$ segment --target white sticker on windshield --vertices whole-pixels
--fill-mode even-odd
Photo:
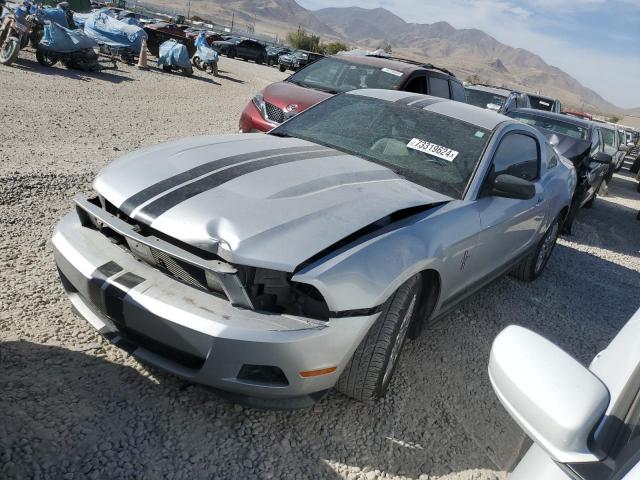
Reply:
[[[451,162],[455,159],[459,152],[421,139],[413,138],[407,145],[407,147]]]
[[[381,69],[381,71],[382,71],[399,77],[403,75],[402,72],[401,72],[387,68],[386,67]]]

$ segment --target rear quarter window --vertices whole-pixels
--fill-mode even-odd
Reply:
[[[429,95],[450,99],[449,84],[447,80],[442,78],[436,77],[429,77]]]
[[[456,101],[465,102],[466,104],[466,95],[465,90],[462,84],[457,81],[451,80],[451,85],[452,99]]]

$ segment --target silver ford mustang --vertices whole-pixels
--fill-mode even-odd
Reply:
[[[75,309],[109,340],[142,360],[256,406],[292,408],[309,405],[332,387],[363,402],[373,400],[385,394],[406,338],[414,338],[424,326],[497,277],[508,272],[527,282],[539,276],[550,256],[576,184],[572,165],[556,153],[536,129],[490,111],[439,98],[384,90],[360,90],[330,98],[276,128],[271,133],[188,138],[135,151],[110,164],[95,179],[96,196],[75,198],[75,209],[60,221],[52,238],[61,280]]]

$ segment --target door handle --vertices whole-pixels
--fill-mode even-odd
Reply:
[[[536,205],[540,205],[544,200],[544,197],[542,196],[538,196],[537,200]]]

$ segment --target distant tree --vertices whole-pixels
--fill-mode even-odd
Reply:
[[[342,42],[338,41],[325,44],[321,44],[320,48],[321,52],[327,55],[333,55],[339,52],[345,51],[349,50],[349,46]]]
[[[383,48],[383,49],[387,54],[392,55],[392,47],[390,43],[387,43]]]
[[[300,27],[297,31],[293,32],[289,32],[287,35],[287,43],[293,47],[299,49],[306,50],[314,52],[319,52],[321,44],[319,36],[312,34],[307,34],[305,30]]]
[[[473,75],[469,75],[466,79],[467,82],[473,84],[477,84],[482,83],[480,78],[479,75],[475,74],[471,74]]]
[[[614,123],[618,123],[621,119],[622,118],[615,116],[613,116],[609,118],[609,122]]]

